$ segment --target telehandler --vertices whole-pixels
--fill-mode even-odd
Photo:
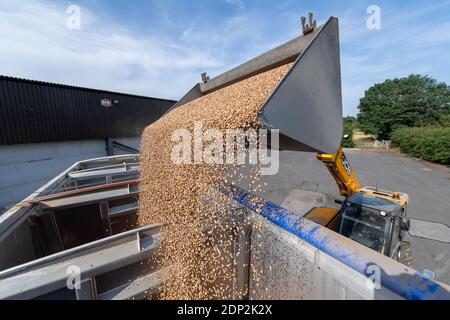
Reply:
[[[396,260],[408,266],[412,266],[412,260],[409,230],[411,221],[406,217],[407,213],[408,196],[406,193],[381,190],[376,187],[361,187],[355,171],[351,167],[347,158],[340,146],[335,154],[317,153],[317,159],[324,163],[337,183],[341,197],[345,197],[344,201],[336,200],[341,205],[340,209],[336,208],[316,207],[306,213],[305,217],[319,224],[337,232],[361,244]]]

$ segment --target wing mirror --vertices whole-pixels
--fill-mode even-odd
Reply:
[[[407,217],[403,217],[401,218],[400,219],[400,229],[405,231],[409,231],[410,229],[410,219],[406,218]]]

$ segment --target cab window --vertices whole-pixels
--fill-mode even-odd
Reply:
[[[376,251],[383,253],[385,245],[385,230],[387,226],[385,218],[381,217],[377,211],[372,209],[357,205],[348,204],[343,211],[342,216],[340,232],[343,235],[359,243]]]

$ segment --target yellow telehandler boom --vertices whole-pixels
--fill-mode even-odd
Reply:
[[[360,187],[360,184],[356,174],[351,167],[340,145],[337,152],[333,154],[319,153],[317,155],[317,159],[321,161],[325,164],[338,185],[339,191],[341,195],[347,197],[353,193],[359,191]]]
[[[341,196],[348,197],[357,192],[361,192],[368,196],[376,197],[382,199],[391,201],[401,206],[406,206],[409,199],[406,193],[388,191],[386,190],[378,190],[378,188],[368,187],[361,188],[361,186],[355,171],[352,168],[341,146],[338,149],[335,154],[317,153],[317,159],[324,163],[335,180],[336,182]]]

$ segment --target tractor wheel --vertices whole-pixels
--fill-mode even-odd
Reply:
[[[397,260],[407,266],[412,267],[413,258],[412,255],[411,241],[411,237],[409,233],[408,232],[404,232],[401,243],[400,251],[399,251]]]

